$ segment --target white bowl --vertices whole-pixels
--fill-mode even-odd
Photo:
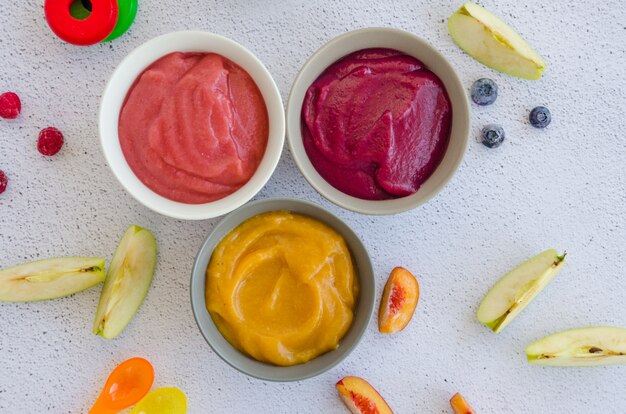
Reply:
[[[212,33],[193,31],[184,31],[166,34],[152,39],[132,51],[117,67],[105,88],[102,98],[99,117],[99,128],[102,148],[108,164],[119,181],[132,196],[147,207],[164,215],[180,219],[196,220],[212,218],[231,212],[248,201],[262,189],[276,168],[284,145],[285,125],[284,110],[279,91],[271,75],[262,63],[248,50],[234,41]],[[242,67],[253,78],[265,101],[269,119],[269,136],[264,156],[256,171],[249,181],[235,192],[221,199],[206,204],[188,204],[174,201],[157,194],[138,179],[129,166],[122,151],[118,134],[118,122],[120,111],[129,89],[141,73],[151,64],[163,56],[175,52],[210,52],[222,55]]]
[[[332,202],[346,209],[365,214],[393,214],[409,210],[424,203],[436,195],[450,180],[460,165],[467,147],[470,127],[470,107],[464,87],[452,66],[440,53],[422,39],[410,33],[390,28],[366,28],[346,33],[332,40],[316,51],[306,62],[297,76],[291,90],[287,107],[287,132],[289,146],[296,163],[307,181],[321,194]],[[409,196],[388,200],[365,200],[348,195],[329,184],[317,171],[309,159],[303,144],[301,130],[301,110],[306,91],[325,69],[338,60],[351,53],[367,48],[386,48],[398,50],[416,58],[422,62],[441,79],[445,86],[452,104],[452,126],[449,145],[442,161],[433,173],[422,185],[417,192]]]

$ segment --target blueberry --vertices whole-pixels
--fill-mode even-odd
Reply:
[[[501,145],[505,138],[505,134],[504,130],[501,125],[493,124],[489,124],[484,127],[481,132],[482,142],[484,145],[490,148],[495,148]]]
[[[490,105],[494,103],[497,97],[498,91],[497,85],[493,80],[486,78],[481,78],[474,82],[471,88],[471,97],[473,101],[477,104],[482,106],[486,105]]]
[[[548,108],[541,106],[533,108],[529,115],[529,120],[532,126],[539,128],[545,128],[550,124],[551,120],[551,114]]]

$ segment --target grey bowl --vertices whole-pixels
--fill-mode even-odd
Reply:
[[[345,359],[359,343],[372,317],[375,301],[375,284],[373,271],[370,259],[365,247],[357,235],[342,221],[334,215],[320,206],[309,202],[287,198],[272,198],[249,203],[232,212],[216,225],[203,244],[197,256],[193,267],[191,281],[191,300],[194,316],[202,334],[212,349],[227,363],[244,374],[263,380],[284,382],[301,380],[313,377],[330,369]],[[206,270],[214,249],[224,236],[246,219],[265,212],[278,210],[285,210],[311,217],[324,222],[344,237],[358,272],[360,291],[354,320],[348,332],[336,349],[322,355],[307,363],[288,367],[282,367],[260,362],[240,352],[226,341],[218,330],[206,308],[205,294]]]

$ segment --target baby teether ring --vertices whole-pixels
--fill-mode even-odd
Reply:
[[[116,26],[118,18],[118,5],[117,0],[91,0],[92,7],[92,11],[85,19],[81,20],[73,17],[70,13],[70,6],[76,0],[45,0],[44,9],[47,22],[52,31],[61,39],[71,44],[83,46],[95,44],[107,38],[113,31]]]
[[[130,27],[134,21],[137,12],[138,4],[138,0],[118,0],[118,18],[117,23],[111,34],[106,38],[102,41],[107,42],[113,40],[125,33]]]

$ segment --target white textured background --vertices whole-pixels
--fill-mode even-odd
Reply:
[[[42,0],[0,0],[0,91],[13,90],[21,96],[24,110],[17,121],[0,121],[0,167],[10,178],[8,190],[0,196],[0,267],[58,255],[103,255],[109,260],[125,228],[133,222],[155,231],[161,249],[155,278],[145,303],[120,337],[110,342],[89,333],[100,291],[98,287],[65,299],[31,304],[0,304],[0,413],[86,413],[112,367],[130,356],[145,356],[156,366],[155,386],[176,385],[187,393],[191,413],[347,413],[335,393],[334,382],[348,374],[366,377],[381,393],[397,413],[449,413],[448,398],[460,390],[479,413],[626,413],[626,366],[578,369],[542,368],[525,363],[524,346],[548,334],[568,328],[606,324],[626,327],[626,91],[626,8],[623,1],[481,1],[516,27],[549,63],[541,81],[524,81],[494,72],[462,53],[449,37],[444,20],[459,7],[461,1],[262,0],[141,0],[136,22],[127,35],[111,43],[84,48],[63,44],[49,30],[43,18]],[[372,256],[380,290],[393,266],[404,265],[418,275],[423,293],[416,313],[407,330],[395,336],[380,336],[374,318],[363,341],[347,361],[324,375],[300,383],[276,384],[251,379],[231,369],[211,351],[194,323],[189,300],[189,279],[195,253],[216,221],[184,222],[162,217],[138,204],[115,180],[101,154],[97,133],[97,113],[101,91],[117,63],[134,48],[154,36],[181,29],[201,29],[225,35],[247,46],[270,68],[285,100],[298,68],[314,50],[333,37],[352,29],[376,25],[399,27],[427,39],[453,62],[467,88],[478,77],[491,77],[499,84],[500,96],[494,106],[473,109],[472,142],[457,176],[435,200],[413,211],[391,217],[368,217],[344,211],[322,199],[302,178],[286,148],[273,178],[257,197],[294,196],[323,204],[348,222],[361,235]],[[540,297],[503,333],[496,336],[476,321],[477,304],[495,280],[518,263],[550,246],[569,251],[567,265]],[[46,159],[35,150],[38,130],[51,124],[63,130],[67,144],[57,156]],[[508,138],[501,148],[490,151],[475,140],[482,125],[492,122],[503,124]],[[541,103],[552,110],[553,122],[547,130],[536,130],[527,123],[528,110]]]

